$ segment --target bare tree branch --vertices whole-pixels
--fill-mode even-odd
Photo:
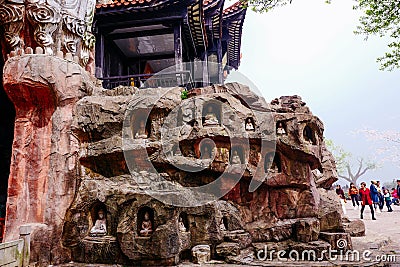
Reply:
[[[363,166],[363,158],[359,159],[358,158],[359,166],[358,170],[355,176],[358,177],[360,176],[360,172]]]
[[[342,175],[338,175],[338,177],[343,179],[349,182],[354,182],[349,178],[347,177]]]
[[[365,168],[357,177],[359,177],[363,175],[369,170],[372,168],[369,166]]]

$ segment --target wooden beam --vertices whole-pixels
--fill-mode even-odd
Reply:
[[[137,18],[134,20],[128,20],[124,21],[118,20],[117,22],[115,18],[114,18],[109,22],[102,22],[98,21],[97,24],[100,29],[105,30],[111,30],[125,28],[137,26],[148,26],[158,24],[163,24],[174,23],[179,20],[183,20],[183,16],[170,16],[170,15],[166,17],[157,17],[146,19],[138,20]]]
[[[174,52],[161,52],[163,53],[159,53],[145,54],[133,57],[129,57],[127,58],[127,62],[142,60],[150,60],[167,59],[174,58],[175,54]]]
[[[133,32],[119,33],[110,34],[106,35],[106,38],[111,40],[124,39],[139,37],[148,36],[153,36],[157,35],[170,34],[174,33],[174,29],[172,28],[163,28],[165,29],[146,30]]]

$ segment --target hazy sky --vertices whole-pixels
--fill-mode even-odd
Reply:
[[[249,10],[246,17],[242,41],[243,58],[239,71],[252,81],[268,101],[283,95],[300,95],[311,109],[313,113],[321,118],[325,126],[325,136],[355,155],[372,158],[377,157],[376,149],[380,144],[372,143],[363,136],[351,134],[358,129],[395,130],[400,132],[400,119],[398,97],[400,70],[391,72],[380,71],[376,58],[383,55],[387,48],[387,40],[375,37],[364,40],[364,36],[354,34],[360,13],[351,9],[355,1],[343,0],[333,0],[331,4],[325,4],[323,0],[294,0],[292,4],[274,10],[265,14],[258,14]],[[361,180],[377,179],[382,180],[390,180],[400,177],[400,168],[391,163],[385,163],[377,170],[366,174]]]

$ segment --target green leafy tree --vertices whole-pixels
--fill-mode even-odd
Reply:
[[[284,6],[284,5],[293,3],[292,2],[292,0],[241,0],[243,7],[247,8],[251,8],[253,11],[260,12],[266,12],[276,7]],[[324,0],[324,2],[329,3],[331,3],[331,0]]]
[[[359,158],[355,160],[350,153],[345,151],[342,147],[335,145],[332,140],[325,139],[325,143],[330,151],[333,155],[335,159],[339,178],[341,178],[349,182],[352,182],[356,184],[359,178],[369,171],[377,168],[379,166],[375,162],[369,161],[364,160],[363,158]]]
[[[260,12],[266,12],[276,7],[285,5],[292,2],[292,0],[242,0],[243,6],[246,8],[250,7],[253,11]]]
[[[385,55],[376,60],[381,64],[381,69],[393,70],[395,68],[399,68],[400,56],[400,24],[399,26],[400,18],[400,0],[358,0],[354,9],[361,10],[365,13],[360,18],[360,23],[355,33],[364,35],[367,37],[373,35],[377,35],[381,37],[388,36],[392,39],[388,46],[391,51],[385,53]]]

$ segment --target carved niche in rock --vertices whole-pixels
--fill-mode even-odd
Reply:
[[[215,101],[208,101],[203,107],[202,118],[203,116],[203,126],[215,126],[220,125],[221,119],[221,107],[219,103]]]
[[[264,162],[264,167],[265,173],[272,172],[278,173],[282,172],[282,164],[280,156],[277,152],[269,152],[265,155]]]
[[[230,161],[232,165],[244,164],[245,162],[244,156],[243,149],[242,147],[236,146],[237,147],[233,147],[232,149]]]
[[[178,228],[180,232],[188,232],[189,230],[189,225],[188,218],[186,213],[182,213],[181,215],[180,213],[178,224]]]
[[[253,119],[254,118],[248,117],[245,122],[245,130],[248,131],[254,131],[255,129],[255,124]]]
[[[132,114],[131,120],[132,134],[134,139],[145,139],[149,137],[151,125],[148,119],[146,121],[146,117],[143,112],[138,111]]]
[[[93,224],[89,233],[89,236],[94,237],[98,237],[107,235],[107,211],[106,206],[102,203],[98,203],[93,206],[93,207],[91,211],[91,216]]]
[[[308,125],[306,125],[303,130],[303,137],[305,141],[313,145],[316,145],[317,143],[314,130]]]
[[[214,144],[210,142],[206,142],[202,141],[201,143],[200,141],[200,159],[213,159],[215,154],[215,146]]]
[[[276,130],[276,134],[281,135],[285,135],[287,132],[285,128],[287,127],[285,127],[286,125],[282,122],[278,122],[277,125]]]
[[[144,207],[139,210],[137,218],[138,222],[137,224],[138,226],[138,232],[139,236],[146,237],[148,237],[152,235],[154,228],[154,212],[151,208],[147,207]]]

